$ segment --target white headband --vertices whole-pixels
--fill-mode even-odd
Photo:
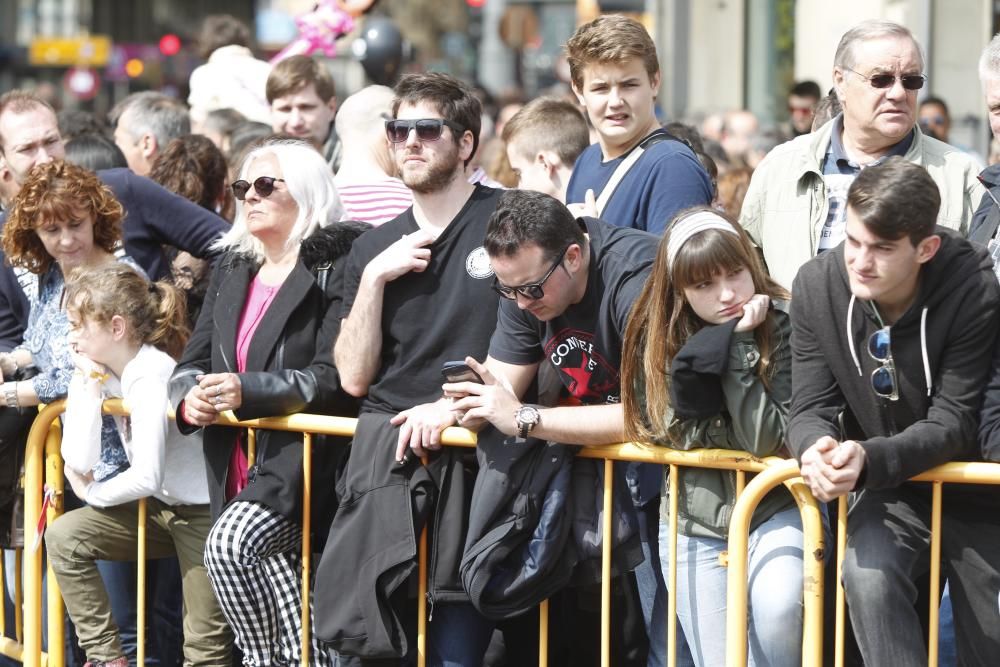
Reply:
[[[737,230],[726,220],[713,212],[707,211],[699,211],[676,222],[669,228],[668,255],[668,266],[672,269],[677,255],[684,244],[693,236],[703,231],[714,229],[725,231],[739,236]]]

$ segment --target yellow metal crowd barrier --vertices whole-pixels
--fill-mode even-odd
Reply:
[[[577,456],[605,460],[604,535],[611,531],[612,469],[614,461],[634,461],[667,465],[673,487],[681,466],[736,470],[738,498],[731,521],[728,550],[727,663],[730,667],[747,664],[747,557],[749,526],[754,509],[767,492],[782,483],[790,490],[802,515],[804,538],[804,601],[802,665],[822,665],[823,625],[823,566],[826,547],[819,505],[802,481],[795,461],[773,458],[759,459],[741,451],[721,450],[681,451],[635,443],[583,448]],[[25,533],[23,612],[23,642],[0,640],[0,653],[23,660],[26,665],[64,666],[63,643],[64,608],[54,576],[48,576],[48,654],[42,652],[42,548],[32,550],[33,528]],[[43,407],[30,430],[25,457],[25,522],[29,528],[41,513],[44,485],[56,491],[56,500],[48,509],[48,521],[53,521],[62,511],[63,476],[58,418],[64,410],[63,400]],[[302,600],[309,600],[311,558],[309,502],[311,495],[311,437],[318,434],[352,436],[356,423],[355,419],[303,414],[239,422],[228,412],[221,419],[220,424],[249,429],[249,460],[253,465],[255,429],[303,432],[304,436]],[[954,463],[930,470],[914,479],[934,482],[932,550],[932,591],[938,585],[940,568],[940,509],[941,483],[949,482],[1000,484],[1000,464]],[[602,594],[601,665],[610,667],[611,540],[604,540]],[[420,539],[419,556],[420,594],[418,598],[418,666],[424,667],[426,651],[426,533]],[[667,586],[676,591],[677,494],[671,496],[669,535],[671,543]],[[144,546],[142,539],[138,540],[139,584],[138,617],[140,665],[144,642]],[[677,629],[675,596],[668,596],[667,667],[676,664]],[[464,429],[450,427],[441,435],[444,445],[475,447],[475,435]],[[548,633],[547,602],[540,606],[539,666],[548,664]],[[837,666],[843,664],[843,590],[837,585]],[[846,538],[846,499],[842,498],[838,536],[837,576]],[[932,595],[929,664],[936,665],[937,609]],[[309,605],[303,604],[302,662],[307,662],[310,643]],[[106,401],[105,413],[128,414],[121,401]],[[144,534],[144,504],[140,508],[140,539]],[[7,621],[0,615],[0,633]],[[746,473],[756,474],[747,484]]]

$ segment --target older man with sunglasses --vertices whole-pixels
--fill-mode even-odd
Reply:
[[[927,169],[942,194],[942,202],[937,223],[966,233],[984,189],[977,179],[979,168],[972,157],[958,149],[923,134],[917,124],[917,95],[926,82],[923,57],[920,46],[907,28],[888,21],[872,20],[857,25],[843,35],[834,56],[833,83],[844,112],[812,133],[804,135],[775,148],[755,170],[739,220],[761,248],[771,274],[780,283],[789,288],[799,268],[813,256],[834,248],[844,240],[847,189],[861,170],[896,154]]]
[[[819,500],[828,501],[852,492],[843,575],[852,625],[865,665],[926,665],[928,654],[921,625],[917,581],[929,572],[932,492],[928,484],[906,481],[936,465],[979,458],[976,435],[980,404],[1000,319],[1000,292],[987,251],[935,223],[942,198],[926,170],[900,157],[893,157],[860,173],[847,192],[846,242],[804,264],[795,281],[792,301],[792,398],[787,435],[789,447],[801,462],[802,477]],[[942,520],[941,565],[951,590],[959,663],[963,665],[1000,665],[1000,626],[996,604],[1000,590],[1000,498],[993,488],[945,485]]]

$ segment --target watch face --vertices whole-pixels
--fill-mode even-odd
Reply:
[[[517,413],[517,420],[524,424],[534,425],[538,423],[540,415],[537,409],[532,406],[522,406]]]

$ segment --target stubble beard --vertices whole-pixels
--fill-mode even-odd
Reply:
[[[404,169],[400,168],[401,178],[406,186],[416,193],[423,194],[431,194],[445,189],[462,173],[458,168],[460,162],[457,147],[434,162],[428,162],[426,171],[420,174],[408,174]]]

